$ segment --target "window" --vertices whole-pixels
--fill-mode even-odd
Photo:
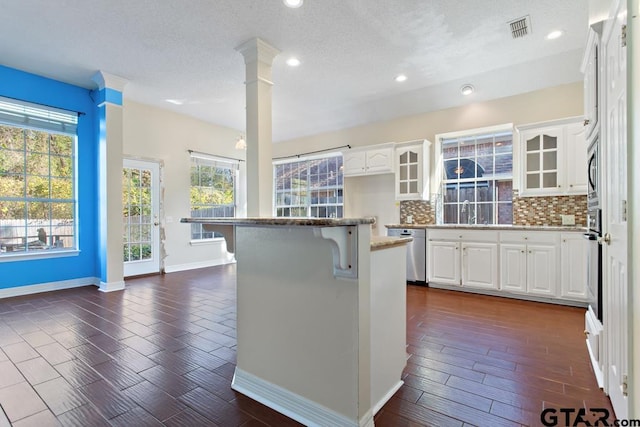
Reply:
[[[440,208],[437,212],[438,223],[451,224],[513,224],[512,200],[513,154],[512,127],[499,129],[488,131],[478,130],[455,134],[439,135],[439,139],[443,173],[440,194]]]
[[[217,158],[218,157],[191,154],[191,174],[190,195],[191,217],[198,218],[227,218],[235,216],[236,208],[236,189],[239,166],[239,161]],[[199,240],[223,237],[217,233],[203,230],[202,224],[191,224],[191,240]]]
[[[75,172],[77,113],[70,112],[23,102],[0,98],[0,256],[15,254],[41,254],[76,248],[76,200],[74,184]]]
[[[274,164],[275,215],[279,217],[341,218],[343,214],[343,190],[342,155],[334,154],[329,156],[299,160]]]

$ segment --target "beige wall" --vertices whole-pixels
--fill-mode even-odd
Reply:
[[[424,139],[434,142],[437,134],[510,123],[515,126],[568,117],[583,115],[583,83],[574,83],[515,96],[443,110],[400,118],[394,120],[341,130],[274,144],[274,156],[279,157],[336,147],[342,145],[361,146],[389,142],[397,142]],[[383,224],[398,223],[400,218],[400,207],[396,204],[393,174],[358,177],[346,177],[344,191],[345,217],[375,216],[378,220],[378,228],[373,230],[373,235],[384,235],[386,231]],[[434,151],[436,144],[431,144],[431,161],[430,170],[433,171]],[[432,175],[431,182],[435,182]]]
[[[423,139],[433,142],[436,134],[509,123],[519,125],[573,116],[583,115],[583,84],[579,82],[555,87],[519,95],[448,109],[404,117],[396,119],[292,140],[274,144],[273,155],[277,157],[292,155],[344,145],[361,146],[389,142],[398,142]]]
[[[209,154],[243,159],[246,153],[235,149],[235,143],[240,131],[214,125],[169,111],[130,101],[125,99],[123,119],[123,157],[157,161],[161,164],[162,195],[161,200],[161,226],[164,233],[164,268],[168,271],[173,271],[219,264],[228,260],[223,241],[201,245],[191,245],[190,240],[190,226],[179,222],[181,218],[190,216],[189,188],[190,184],[190,162],[189,149]]]

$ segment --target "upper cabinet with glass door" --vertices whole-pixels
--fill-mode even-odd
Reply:
[[[581,118],[572,118],[564,120],[528,125],[519,127],[520,135],[521,170],[520,179],[520,196],[526,196],[566,195],[573,194],[586,194],[587,162],[587,148]]]
[[[396,179],[396,199],[401,200],[420,199],[425,200],[429,200],[429,154],[430,142],[425,140],[420,140],[397,144],[395,149]]]

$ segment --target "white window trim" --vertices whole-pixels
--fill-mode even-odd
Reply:
[[[516,129],[512,122],[503,124],[451,132],[436,134],[435,139],[435,175],[431,185],[431,192],[435,194],[439,194],[442,187],[444,174],[443,169],[444,163],[442,157],[442,141],[446,139],[462,138],[485,134],[490,134],[511,133],[513,144],[512,154],[514,160],[516,154]],[[515,159],[513,163],[511,181],[512,179],[512,188],[515,188],[516,164]],[[493,203],[497,203],[495,200]]]
[[[430,190],[432,194],[438,194],[442,185],[443,177],[442,146],[442,140],[444,139],[468,137],[480,134],[491,133],[495,134],[503,132],[511,132],[515,137],[515,131],[513,123],[503,124],[452,132],[443,133],[435,135],[435,167],[434,178],[432,181]]]

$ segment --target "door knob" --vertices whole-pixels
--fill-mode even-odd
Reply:
[[[598,238],[598,243],[602,245],[606,244],[609,245],[611,244],[611,236],[609,233],[605,233],[604,236]]]

